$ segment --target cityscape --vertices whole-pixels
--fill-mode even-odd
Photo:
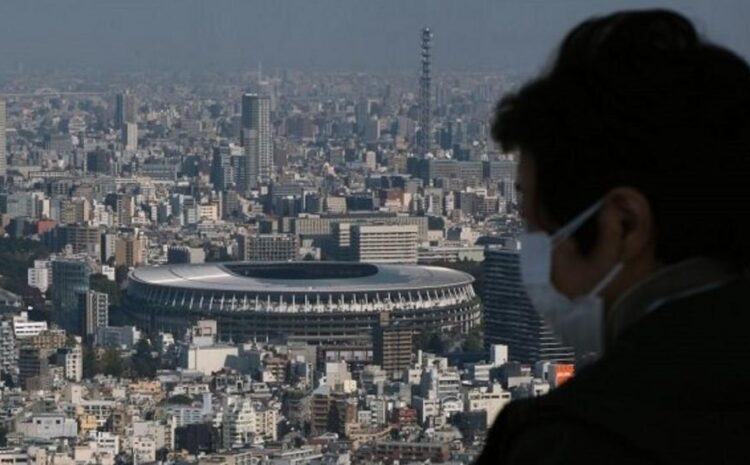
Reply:
[[[322,465],[436,463],[471,464],[481,452],[495,418],[510,401],[544,395],[574,377],[577,359],[573,349],[560,343],[532,307],[521,282],[518,237],[523,228],[516,185],[517,154],[503,152],[489,132],[497,99],[526,80],[522,71],[449,70],[436,63],[435,50],[441,47],[440,30],[424,24],[403,47],[413,51],[412,72],[314,71],[255,64],[239,71],[37,72],[19,66],[0,83],[0,458],[2,465],[167,464],[214,465]]]

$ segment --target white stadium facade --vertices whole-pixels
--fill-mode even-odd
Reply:
[[[217,319],[220,339],[239,341],[298,341],[331,350],[351,351],[358,350],[371,351],[373,328],[377,325],[381,313],[389,311],[390,321],[417,334],[422,331],[466,332],[480,323],[481,303],[472,286],[473,278],[465,272],[431,266],[371,264],[352,262],[303,262],[257,263],[237,262],[190,265],[173,265],[137,268],[130,273],[124,314],[138,326],[147,331],[167,331],[180,335],[195,321],[201,319]]]

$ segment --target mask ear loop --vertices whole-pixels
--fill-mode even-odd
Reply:
[[[593,215],[603,206],[605,199],[602,198],[586,209],[568,223],[559,229],[553,234],[551,236],[551,241],[554,247],[569,237],[577,230]]]
[[[598,295],[614,280],[624,267],[624,262],[618,262],[596,286],[591,290],[590,295]]]

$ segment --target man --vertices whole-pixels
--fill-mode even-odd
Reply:
[[[625,12],[586,21],[567,35],[550,70],[499,102],[492,133],[504,149],[519,153],[519,189],[527,232],[521,238],[521,273],[532,303],[561,338],[587,360],[573,379],[545,396],[513,402],[499,416],[489,434],[478,464],[750,463],[750,281],[747,274],[750,251],[750,70],[739,56],[700,38],[689,20],[673,12],[660,10]]]

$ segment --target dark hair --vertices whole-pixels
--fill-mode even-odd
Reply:
[[[536,167],[536,197],[551,221],[562,225],[616,186],[629,186],[642,192],[651,204],[656,226],[656,256],[667,264],[698,255],[726,258],[743,267],[747,266],[750,212],[750,67],[733,52],[702,40],[689,20],[677,13],[661,10],[621,12],[583,22],[567,35],[551,68],[499,102],[491,132],[505,150],[519,150],[530,155]],[[591,222],[575,236],[584,252],[592,247],[596,222]]]

